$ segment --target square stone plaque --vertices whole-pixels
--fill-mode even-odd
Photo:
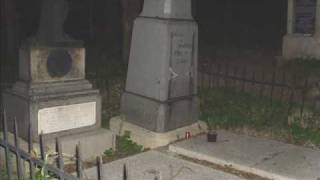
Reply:
[[[74,129],[90,126],[94,125],[96,122],[96,102],[87,102],[89,103],[74,104],[70,105],[58,106],[46,108],[39,110],[38,115],[38,134],[42,133],[47,134]]]

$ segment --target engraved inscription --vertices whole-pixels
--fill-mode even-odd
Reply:
[[[67,130],[90,126],[96,124],[96,102],[91,102],[87,103],[77,104],[63,106],[59,106],[41,109],[38,113],[38,134],[42,133],[45,134],[53,133]]]
[[[192,34],[186,33],[185,34],[181,33],[182,34],[172,34],[172,50],[170,68],[169,70],[171,74],[171,85],[170,96],[171,98],[190,95],[190,82],[192,66],[193,56],[193,38]]]
[[[172,49],[173,53],[172,59],[173,63],[177,64],[181,64],[191,62],[192,56],[192,42],[188,41],[184,36],[180,35],[176,35],[172,37],[173,51]]]

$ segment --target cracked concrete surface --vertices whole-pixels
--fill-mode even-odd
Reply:
[[[280,179],[315,180],[320,177],[320,151],[305,148],[270,140],[245,136],[241,135],[237,135],[223,131],[218,131],[218,139],[217,143],[207,143],[205,136],[196,137],[187,141],[179,142],[168,147],[170,151],[192,158],[206,161],[221,165],[230,165],[234,168],[239,170],[256,174],[260,176],[272,179]]]

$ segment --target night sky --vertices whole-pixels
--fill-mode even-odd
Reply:
[[[205,56],[212,56],[211,52],[207,55],[206,51],[213,52],[222,49],[234,48],[241,49],[251,49],[254,51],[261,49],[269,51],[271,56],[280,55],[282,38],[286,31],[287,0],[220,0],[199,0],[193,2],[193,14],[199,25],[200,48],[200,57]],[[108,48],[114,53],[121,53],[123,33],[122,24],[122,10],[120,0],[68,0],[69,4],[69,12],[68,17],[65,23],[65,31],[74,38],[85,41],[86,48],[99,47],[104,47],[106,52]],[[16,24],[17,51],[23,41],[37,32],[40,12],[40,4],[41,0],[13,0],[16,11],[11,18]],[[5,66],[8,62],[12,65],[17,65],[18,60],[17,56],[12,60],[5,59],[3,48],[7,44],[2,42],[1,66]],[[4,41],[5,37],[2,32],[1,41]],[[6,27],[2,25],[2,31]],[[87,65],[90,66],[87,61]]]
[[[200,31],[200,35],[205,36],[201,40],[211,43],[222,43],[220,37],[231,35],[235,42],[241,43],[243,37],[253,42],[255,41],[260,42],[265,45],[274,46],[279,46],[281,36],[285,33],[286,21],[286,12],[287,0],[244,0],[240,1],[236,0],[198,0],[194,5],[194,15],[199,24]],[[69,0],[70,8],[69,15],[65,27],[67,32],[77,39],[86,40],[101,39],[101,35],[108,38],[115,37],[121,40],[121,8],[119,0]],[[30,36],[36,32],[40,11],[39,0],[31,0],[27,1],[21,0],[17,0],[17,17],[20,28],[20,39],[22,40]],[[265,42],[269,40],[273,42]]]

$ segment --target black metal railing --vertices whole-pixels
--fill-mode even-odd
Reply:
[[[249,67],[245,65],[241,66],[234,64],[224,62],[212,61],[202,62],[199,66],[198,73],[199,71],[199,81],[198,85],[199,89],[206,89],[229,88],[235,91],[249,93],[255,95],[259,98],[269,98],[272,105],[275,100],[286,103],[288,108],[288,113],[293,109],[291,108],[299,109],[300,116],[302,117],[304,113],[308,113],[308,109],[318,109],[317,103],[320,99],[320,89],[318,89],[319,95],[308,94],[312,89],[316,89],[318,85],[318,79],[313,78],[308,76],[303,78],[299,77],[295,74],[287,72],[275,65],[271,67],[263,68]]]
[[[75,171],[76,176],[70,174],[65,171],[64,157],[62,151],[62,146],[59,138],[56,138],[55,144],[56,146],[56,150],[54,158],[55,163],[49,164],[47,161],[43,137],[42,133],[39,137],[40,157],[38,157],[32,153],[34,151],[32,135],[31,125],[29,126],[28,135],[28,150],[26,151],[21,148],[17,122],[14,119],[13,135],[14,139],[12,144],[9,139],[8,120],[5,111],[0,119],[2,122],[2,138],[0,135],[0,154],[3,148],[4,159],[0,157],[0,161],[3,163],[4,167],[2,168],[3,176],[0,173],[0,180],[4,179],[11,180],[16,179],[20,180],[29,179],[34,180],[39,179],[35,176],[41,171],[41,176],[44,177],[48,176],[59,179],[70,180],[85,179],[84,172],[84,168],[82,159],[81,154],[81,145],[79,144],[77,145],[75,150],[76,172]],[[98,156],[96,160],[97,176],[96,176],[98,180],[103,180],[102,156]],[[123,179],[126,180],[127,178],[127,170],[126,165],[124,165],[123,174]],[[29,164],[26,167],[25,164]],[[26,168],[30,170],[24,169]]]

